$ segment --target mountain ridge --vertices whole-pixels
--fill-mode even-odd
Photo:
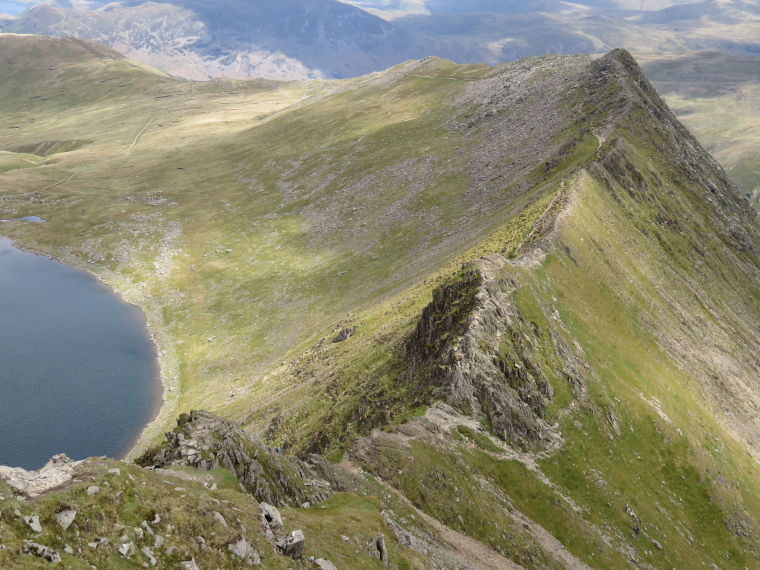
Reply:
[[[216,3],[214,11],[192,0],[153,3],[139,0],[121,3],[83,2],[32,3],[33,7],[21,16],[4,18],[0,23],[2,31],[60,36],[78,36],[105,43],[129,57],[188,79],[204,80],[222,76],[231,78],[262,77],[280,80],[355,77],[386,68],[398,62],[433,55],[464,63],[485,62],[490,65],[548,53],[571,54],[583,52],[601,54],[620,46],[638,54],[652,51],[673,52],[710,49],[733,54],[757,54],[758,11],[754,3],[736,0],[702,3],[642,2],[589,2],[581,5],[558,2],[517,3],[479,3],[367,2],[343,3],[332,0],[300,0],[274,5],[260,1],[244,3],[228,0]]]
[[[12,58],[0,63],[14,77],[13,96],[0,97],[6,123],[0,149],[20,148],[44,140],[88,140],[86,145],[38,159],[35,167],[4,170],[3,212],[43,215],[45,226],[12,223],[2,228],[22,245],[88,269],[145,310],[160,353],[167,400],[163,415],[136,451],[159,460],[161,471],[91,459],[67,489],[34,500],[0,482],[1,564],[33,563],[22,541],[33,540],[74,564],[190,563],[231,568],[256,554],[271,567],[307,567],[313,561],[289,559],[277,544],[299,529],[306,535],[303,555],[349,568],[381,568],[380,533],[392,566],[403,567],[523,567],[754,567],[760,554],[757,447],[760,238],[757,217],[725,172],[678,122],[628,53],[619,49],[602,58],[546,56],[499,66],[459,66],[431,57],[362,78],[309,84],[235,81],[188,84],[150,75],[112,58],[100,58],[72,40],[0,36]],[[249,490],[317,478],[305,471],[294,479],[289,467],[317,452],[322,465],[346,474],[345,486],[307,506],[298,493],[279,506],[286,527],[276,529]],[[59,531],[55,514],[75,509],[77,527]],[[68,92],[84,76],[93,84],[86,102]],[[194,411],[172,428],[175,412],[202,408],[239,424]],[[36,515],[44,528],[35,538],[24,518]],[[182,515],[181,493],[193,517]]]

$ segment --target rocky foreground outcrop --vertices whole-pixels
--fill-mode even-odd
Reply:
[[[45,468],[34,472],[0,465],[0,568],[37,568],[40,563],[62,564],[72,568],[146,567],[165,568],[237,568],[263,565],[268,568],[306,567],[335,568],[330,561],[305,554],[304,549],[313,535],[312,530],[301,530],[292,516],[282,514],[275,506],[255,500],[247,493],[225,486],[223,476],[200,472],[193,474],[181,469],[144,469],[134,465],[105,458],[95,458],[74,462],[62,454],[54,457]]]
[[[236,475],[242,487],[259,501],[278,506],[316,504],[325,500],[335,492],[345,490],[345,474],[318,455],[311,455],[305,460],[286,456],[277,449],[264,445],[242,430],[237,424],[204,411],[193,411],[178,418],[176,430],[166,433],[166,443],[145,453],[136,463],[145,467],[164,467],[169,465],[192,466],[202,471],[225,467]]]
[[[64,454],[60,454],[52,457],[43,468],[37,471],[28,471],[22,468],[16,467],[0,466],[0,480],[4,481],[18,493],[33,498],[53,489],[58,488],[70,481],[74,475],[76,469],[83,461],[73,461]]]

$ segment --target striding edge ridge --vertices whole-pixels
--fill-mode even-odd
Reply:
[[[521,284],[512,263],[503,256],[494,254],[466,265],[461,276],[435,289],[432,303],[425,308],[419,322],[407,341],[405,353],[409,363],[410,381],[424,382],[429,379],[433,386],[433,397],[444,401],[460,412],[485,419],[492,433],[524,449],[545,449],[556,446],[561,440],[559,433],[545,419],[546,406],[555,394],[548,376],[567,383],[576,397],[582,397],[586,368],[579,345],[571,346],[561,333],[559,321],[549,321],[547,327],[538,327],[522,314],[510,296]]]
[[[667,232],[679,230],[678,222],[712,230],[735,263],[757,284],[760,236],[756,225],[756,213],[721,167],[673,115],[627,50],[617,49],[590,64],[587,73],[588,99],[604,107],[588,125],[600,140],[600,148],[594,159],[570,175],[572,182],[549,220],[541,220],[540,235],[520,249],[514,262],[496,254],[465,264],[459,274],[433,292],[433,298],[406,342],[404,354],[409,366],[406,381],[416,383],[421,391],[427,382],[434,399],[442,400],[460,412],[486,421],[490,432],[524,449],[550,449],[560,444],[562,436],[545,419],[545,409],[554,396],[549,376],[568,384],[576,399],[584,396],[584,379],[588,370],[580,345],[562,333],[562,324],[549,307],[543,307],[548,325],[541,329],[524,317],[510,296],[520,285],[520,269],[537,265],[551,252],[571,253],[558,222],[566,219],[576,193],[584,191],[579,178],[589,176],[601,183],[617,202],[624,205],[626,198],[658,208],[656,238],[664,244]],[[667,158],[662,178],[634,161],[632,147],[619,127],[640,128],[640,135]],[[704,382],[715,372],[671,339],[683,336],[652,322],[667,352]],[[685,180],[684,196],[673,199],[672,180]],[[750,358],[740,364],[744,370],[760,371],[758,359]],[[690,211],[694,204],[705,204],[704,211],[693,217]],[[611,85],[618,87],[613,97],[602,93]],[[620,191],[626,189],[631,196],[620,197]],[[738,258],[746,253],[750,263]],[[645,125],[650,118],[655,128]]]

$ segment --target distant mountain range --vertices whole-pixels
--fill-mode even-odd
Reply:
[[[483,62],[494,64],[540,54],[602,53],[619,46],[635,52],[665,52],[709,49],[734,54],[760,54],[760,5],[751,0],[716,0],[690,4],[669,0],[585,0],[579,4],[552,0],[475,0],[459,2],[452,0],[286,0],[275,3],[263,0],[220,0],[208,3],[197,0],[129,0],[122,2],[61,0],[51,3],[26,2],[33,6],[21,15],[0,17],[0,32],[81,37],[101,42],[133,59],[164,69],[180,77],[199,80],[215,77],[291,79],[352,77],[386,68],[404,61],[433,55],[461,63]],[[0,2],[0,11],[15,14],[22,2]]]
[[[423,54],[424,50],[414,49],[413,36],[388,22],[355,7],[332,0],[286,0],[275,3],[264,0],[223,0],[209,3],[198,0],[179,0],[152,2],[134,0],[116,4],[93,3],[70,5],[69,1],[34,6],[19,18],[4,22],[1,31],[58,36],[76,36],[99,41],[134,59],[159,67],[184,78],[199,79],[221,76],[240,78],[255,77],[290,79],[355,76],[389,66],[408,58],[410,54]]]

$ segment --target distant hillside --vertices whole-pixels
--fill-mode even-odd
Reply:
[[[571,4],[555,0],[341,0],[348,4],[351,4],[386,18],[393,19],[407,15],[422,14],[447,14],[490,13],[513,14],[531,12],[543,12],[569,9]],[[609,11],[621,10],[644,11],[658,10],[676,5],[693,3],[693,0],[582,0],[571,3],[577,6],[587,6]]]
[[[673,111],[692,131],[699,140],[722,164],[756,209],[760,211],[760,58],[753,56],[730,55],[711,52],[693,52],[682,54],[650,54],[639,57],[644,69]]]

